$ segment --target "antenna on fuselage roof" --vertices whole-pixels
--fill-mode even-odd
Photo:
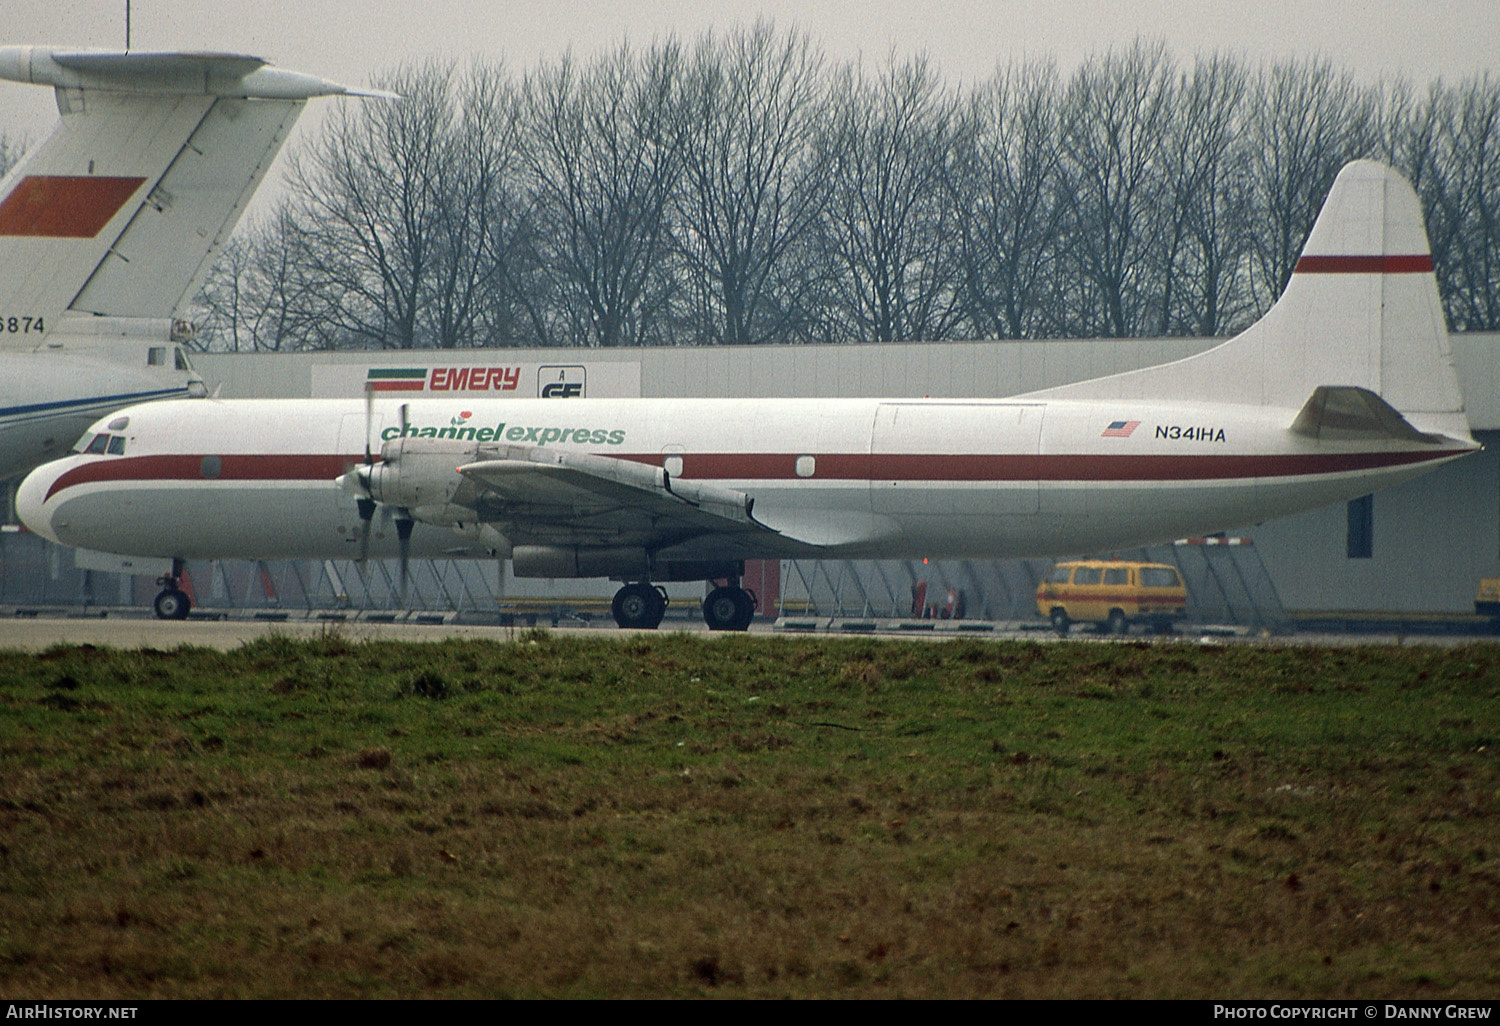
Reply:
[[[131,45],[131,0],[125,0],[125,51],[129,53]]]

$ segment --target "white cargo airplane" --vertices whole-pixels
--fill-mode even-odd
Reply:
[[[258,58],[225,54],[76,51],[35,46],[0,48],[0,79],[54,87],[61,119],[54,129],[0,184],[0,480],[61,455],[94,420],[113,410],[147,400],[205,395],[180,345],[192,330],[177,314],[193,297],[216,252],[232,230],[309,97],[359,92],[309,76],[268,67]]]
[[[612,577],[623,582],[613,608],[620,626],[655,627],[666,603],[653,581],[724,580],[703,602],[704,619],[715,629],[743,629],[752,619],[755,599],[738,584],[746,558],[1016,557],[1094,551],[1203,533],[1305,510],[1401,482],[1475,450],[1455,376],[1418,200],[1406,181],[1385,166],[1359,161],[1341,171],[1282,298],[1259,323],[1208,352],[1178,362],[1001,400],[813,399],[722,400],[327,400],[162,402],[130,409],[96,424],[71,455],[32,472],[17,495],[21,516],[34,531],[65,544],[131,555],[185,559],[493,556],[512,559],[517,576]],[[156,607],[162,617],[187,615],[187,601],[170,575]]]

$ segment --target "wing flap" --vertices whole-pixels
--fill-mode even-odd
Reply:
[[[572,524],[584,529],[609,519],[612,511],[636,524],[648,520],[653,540],[659,544],[705,533],[775,533],[752,518],[753,499],[744,493],[704,483],[675,480],[661,467],[596,455],[539,448],[509,447],[502,458],[484,459],[459,466],[457,471],[481,490],[481,502],[498,506],[501,520],[517,526],[524,535],[527,522],[538,522],[549,532]]]

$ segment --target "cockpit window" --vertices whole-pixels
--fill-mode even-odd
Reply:
[[[95,436],[84,451],[89,454],[105,454],[110,438],[109,434],[100,434]]]
[[[188,372],[192,372],[193,369],[184,350],[179,346],[174,347],[174,363],[176,371]]]
[[[124,455],[125,451],[125,444],[126,440],[124,436],[111,436],[108,444],[107,453],[114,455]]]

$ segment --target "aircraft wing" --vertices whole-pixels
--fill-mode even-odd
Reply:
[[[769,536],[777,533],[753,518],[753,498],[744,493],[706,483],[676,480],[661,467],[602,456],[534,447],[507,446],[503,456],[459,465],[458,473],[475,487],[474,506],[514,541],[541,543],[566,542],[573,544],[635,544],[654,549],[711,534],[732,544],[733,536]]]

